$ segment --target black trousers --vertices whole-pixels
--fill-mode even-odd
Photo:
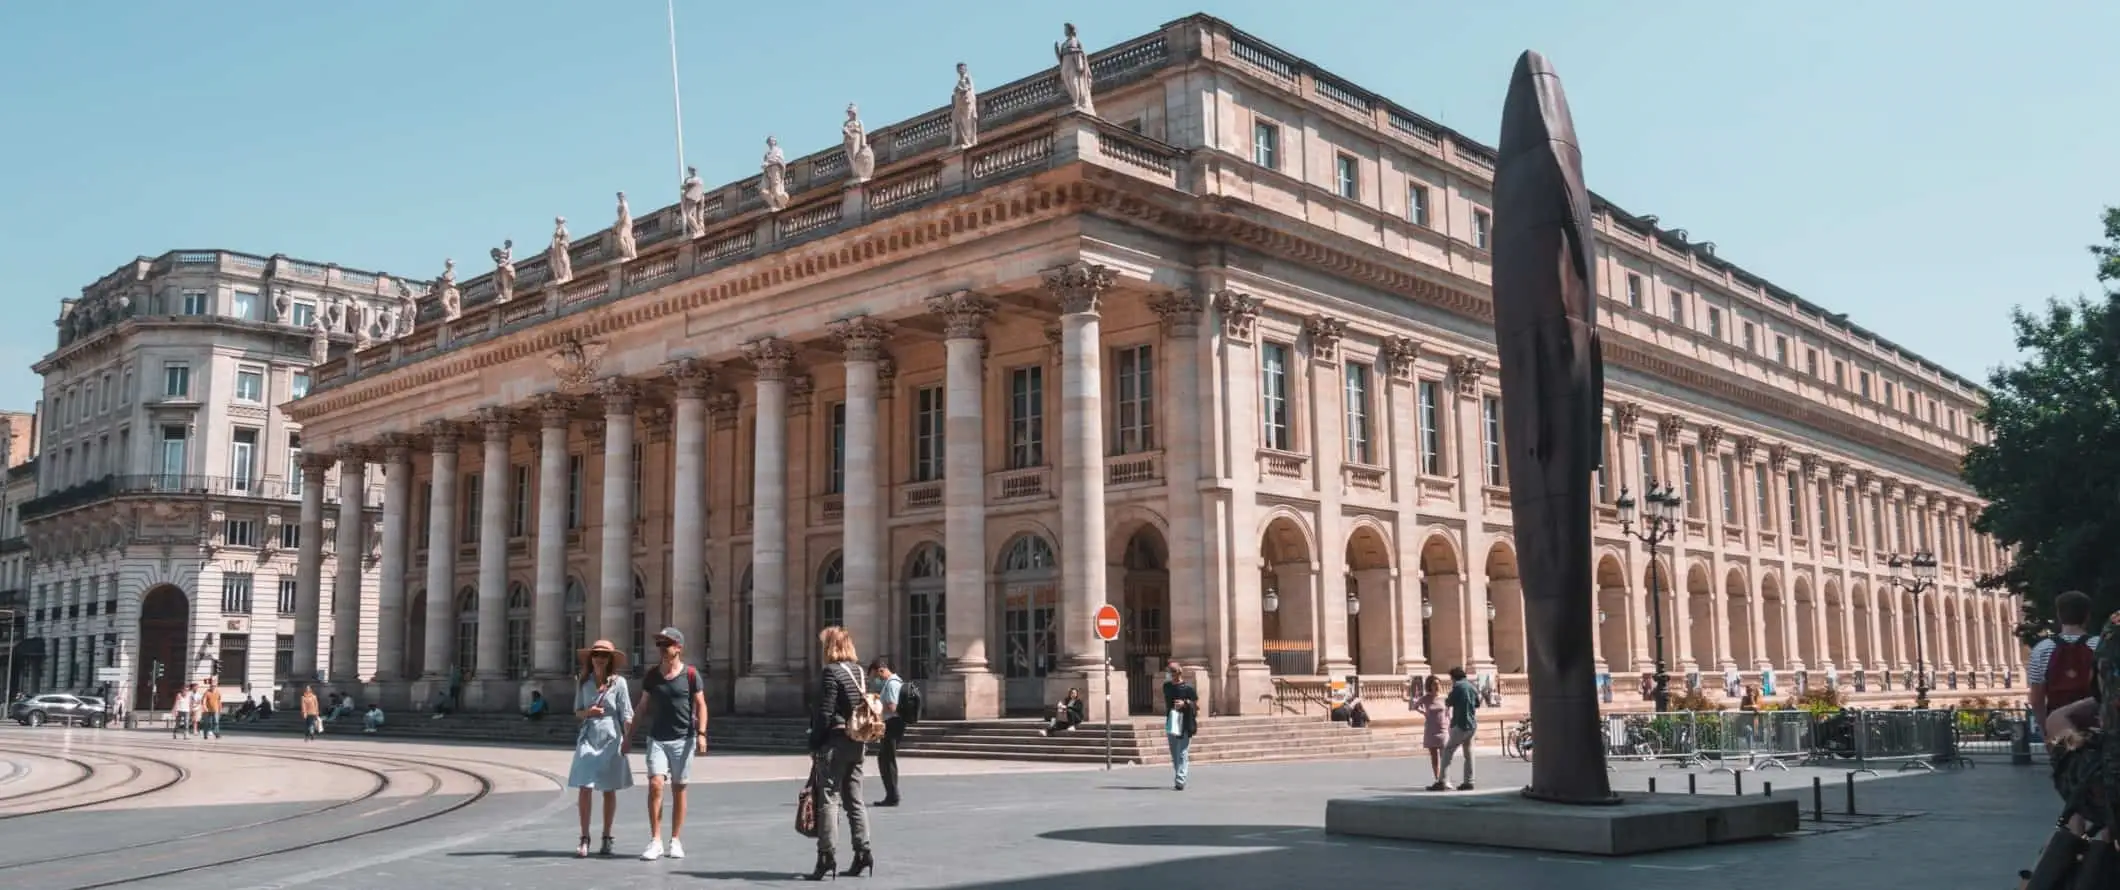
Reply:
[[[895,801],[899,798],[897,753],[906,731],[906,723],[902,718],[893,717],[886,719],[886,728],[877,759],[878,770],[884,786],[886,800]]]

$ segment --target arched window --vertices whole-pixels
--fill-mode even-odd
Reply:
[[[630,654],[633,664],[638,666],[647,664],[646,653],[647,629],[647,603],[644,579],[637,573],[633,577],[630,646]]]
[[[506,660],[508,676],[512,679],[525,679],[531,674],[531,633],[533,610],[531,597],[526,587],[519,581],[509,586],[506,608]]]
[[[1028,571],[1048,570],[1056,566],[1056,558],[1050,545],[1041,537],[1033,535],[1023,535],[1014,540],[1004,554],[1002,570],[1004,574]]]
[[[567,636],[567,647],[570,655],[587,646],[586,631],[586,593],[580,579],[569,577],[563,602],[563,612]]]
[[[1027,710],[1044,705],[1043,680],[1055,666],[1057,651],[1057,629],[1058,581],[1055,556],[1050,544],[1037,535],[1021,535],[1005,546],[1001,562],[1000,593],[1004,641],[1003,674],[1006,682],[1005,703],[1010,710]]]
[[[906,585],[908,597],[907,658],[904,667],[910,677],[917,680],[926,680],[938,675],[946,657],[945,552],[940,546],[930,543],[921,546],[914,552],[908,565]]]
[[[455,664],[462,675],[467,677],[473,675],[477,669],[476,658],[477,650],[478,616],[477,605],[478,593],[475,587],[466,586],[459,591],[456,600],[457,611]]]
[[[752,568],[747,566],[741,577],[738,591],[739,607],[739,630],[736,672],[740,675],[749,675],[754,655],[754,636],[753,577]]]
[[[844,569],[842,553],[835,552],[828,556],[819,574],[818,591],[819,603],[818,608],[819,628],[844,625]]]

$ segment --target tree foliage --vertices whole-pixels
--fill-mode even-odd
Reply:
[[[2098,261],[2097,276],[2109,286],[2102,297],[2049,302],[2040,313],[2017,309],[2011,316],[2023,363],[1996,369],[1990,376],[1991,393],[1978,418],[1991,434],[1988,443],[1972,446],[1965,461],[1964,478],[1989,503],[1973,526],[2014,550],[2011,564],[1981,583],[2023,595],[2027,610],[2017,631],[2027,641],[2041,635],[2052,618],[2052,601],[2061,592],[2080,589],[2094,597],[2094,618],[2120,607],[2120,289],[2120,207],[2104,213],[2104,242],[2089,248]]]

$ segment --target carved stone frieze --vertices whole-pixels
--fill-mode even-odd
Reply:
[[[557,350],[549,355],[547,361],[563,390],[577,390],[589,386],[597,377],[601,361],[608,349],[608,344],[601,342],[584,342],[578,339],[570,339]]]
[[[1117,273],[1106,266],[1081,262],[1074,262],[1048,270],[1043,275],[1044,288],[1057,303],[1061,314],[1094,314],[1098,312],[1103,295],[1117,283]]]
[[[890,334],[890,325],[883,321],[864,315],[833,322],[828,327],[828,332],[839,343],[847,362],[872,362],[881,357],[884,345]]]
[[[945,339],[981,339],[984,335],[984,328],[996,307],[992,302],[969,290],[960,290],[928,297],[925,302],[928,312],[940,316],[944,322]]]

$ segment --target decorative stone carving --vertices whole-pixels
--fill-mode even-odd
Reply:
[[[768,337],[743,343],[741,349],[745,359],[753,365],[760,380],[786,379],[794,359],[794,350],[789,342],[781,339]]]
[[[321,364],[329,359],[329,332],[323,317],[320,313],[312,322],[309,344],[309,358],[312,365]]]
[[[1685,429],[1685,418],[1681,415],[1674,413],[1667,413],[1659,419],[1657,432],[1660,438],[1668,442],[1675,442]]]
[[[507,443],[511,442],[515,417],[513,412],[505,408],[489,407],[477,411],[477,418],[482,430],[485,441],[496,441]]]
[[[1344,336],[1346,324],[1343,320],[1323,315],[1313,315],[1305,322],[1305,328],[1310,337],[1312,360],[1319,363],[1330,364],[1338,363],[1338,347]]]
[[[503,304],[512,300],[517,274],[512,255],[512,240],[504,240],[503,245],[489,252],[496,266],[494,277],[495,291],[494,303]]]
[[[629,378],[619,377],[609,377],[597,381],[597,392],[603,403],[604,410],[607,415],[633,413],[640,393],[638,385]]]
[[[261,552],[261,559],[269,559],[271,554],[279,550],[281,542],[283,518],[278,512],[268,512],[265,517],[263,527],[263,536],[258,541],[258,545]]]
[[[542,429],[566,429],[571,423],[576,402],[573,397],[559,393],[545,393],[536,398],[536,409]]]
[[[400,337],[410,336],[416,329],[417,301],[412,291],[408,285],[401,281],[396,283],[398,310],[396,314],[397,324],[395,336]]]
[[[1197,294],[1190,290],[1182,288],[1151,296],[1148,301],[1148,308],[1157,315],[1162,325],[1173,337],[1188,337],[1196,335],[1203,304]]]
[[[966,63],[960,62],[956,64],[957,81],[952,93],[950,121],[953,144],[960,150],[974,147],[978,141],[979,116],[976,90]]]
[[[547,263],[550,281],[555,285],[570,282],[573,277],[570,249],[570,238],[565,217],[555,217],[555,228],[547,249]]]
[[[1758,439],[1753,436],[1746,435],[1736,437],[1734,443],[1737,463],[1741,468],[1751,465],[1760,444]]]
[[[275,323],[286,323],[290,316],[292,305],[292,296],[288,288],[278,287],[273,289],[274,297],[270,305],[272,315],[269,320]]]
[[[458,422],[447,420],[434,420],[423,425],[423,430],[430,442],[431,452],[436,453],[454,452],[460,447],[463,428]]]
[[[985,324],[996,308],[993,303],[968,290],[960,290],[946,294],[931,296],[925,301],[927,310],[943,318],[946,339],[982,339]]]
[[[589,450],[593,452],[602,452],[608,431],[605,419],[599,416],[584,423],[584,439]]]
[[[738,410],[740,402],[738,397],[734,392],[722,391],[708,398],[708,411],[713,420],[714,429],[723,431],[735,429],[738,421]]]
[[[846,108],[846,120],[842,126],[843,144],[852,184],[867,183],[873,176],[876,161],[874,151],[865,139],[865,129],[859,117],[858,107],[851,102]]]
[[[883,344],[889,335],[889,326],[884,322],[864,315],[833,322],[828,327],[829,334],[838,340],[848,362],[866,361],[873,362],[881,357]]]
[[[1855,482],[1859,490],[1866,492],[1874,492],[1879,484],[1874,474],[1867,470],[1855,470]]]
[[[680,210],[685,238],[692,239],[702,237],[706,230],[706,189],[695,168],[688,166],[681,184]]]
[[[380,560],[381,550],[384,538],[383,529],[383,522],[380,516],[369,521],[365,535],[366,551],[363,557],[364,562],[372,566]]]
[[[1117,273],[1104,265],[1075,262],[1047,270],[1044,274],[1043,283],[1045,288],[1059,304],[1060,314],[1094,314],[1098,312],[1102,295],[1116,284]]]
[[[674,381],[678,398],[705,398],[715,379],[715,374],[706,362],[693,358],[681,358],[665,364],[665,373]]]
[[[788,404],[790,417],[805,414],[809,410],[814,392],[814,380],[809,374],[799,374],[788,377]]]
[[[1408,336],[1393,336],[1386,339],[1383,344],[1382,353],[1388,373],[1393,377],[1402,381],[1412,381],[1415,376],[1415,368],[1419,356],[1420,346],[1419,342]]]
[[[1725,434],[1724,428],[1715,424],[1704,424],[1698,430],[1699,446],[1703,455],[1712,458],[1716,455]]]
[[[1767,464],[1769,469],[1778,473],[1784,471],[1790,456],[1789,448],[1783,444],[1774,444],[1769,447],[1767,453]]]
[[[770,212],[778,212],[786,208],[789,202],[786,173],[787,169],[784,155],[775,137],[769,135],[766,140],[767,148],[761,167],[762,171],[759,192],[762,201]]]
[[[1059,80],[1070,101],[1073,111],[1094,116],[1092,72],[1089,59],[1072,22],[1064,26],[1064,40],[1055,44],[1055,51],[1058,62]]]
[[[1829,478],[1830,484],[1836,489],[1845,488],[1852,480],[1853,474],[1850,468],[1844,464],[1835,464],[1830,467]]]
[[[890,399],[892,392],[892,387],[897,371],[895,360],[888,354],[882,354],[877,361],[877,373],[879,381],[879,399]],[[986,344],[982,340],[982,347]]]
[[[461,317],[461,296],[456,281],[454,260],[445,258],[445,268],[435,285],[435,291],[441,304],[444,321],[454,321]]]
[[[348,313],[354,336],[355,349],[364,349],[373,342],[371,331],[374,326],[373,314],[367,306],[358,302],[348,302]]]
[[[629,261],[637,258],[637,245],[633,227],[633,218],[624,192],[617,193],[616,219],[612,228],[617,258],[622,261]]]
[[[1812,480],[1822,478],[1824,471],[1824,464],[1816,454],[1804,453],[1798,459],[1800,471],[1805,479]]]
[[[594,379],[601,359],[609,346],[602,342],[583,342],[578,339],[572,339],[548,357],[548,363],[563,389],[577,389],[585,386]]]
[[[1224,323],[1225,337],[1248,342],[1253,338],[1256,319],[1261,309],[1260,299],[1233,290],[1225,289],[1215,293],[1211,300],[1212,308],[1221,316]]]
[[[1612,413],[1614,429],[1621,435],[1633,435],[1641,414],[1641,407],[1639,403],[1629,402],[1618,402],[1613,405]]]
[[[1471,397],[1479,395],[1486,364],[1484,360],[1478,356],[1462,355],[1451,359],[1450,370],[1455,388],[1461,396]]]
[[[660,405],[651,405],[640,409],[639,420],[645,441],[649,444],[660,444],[667,442],[672,426],[673,415],[667,406]]]

